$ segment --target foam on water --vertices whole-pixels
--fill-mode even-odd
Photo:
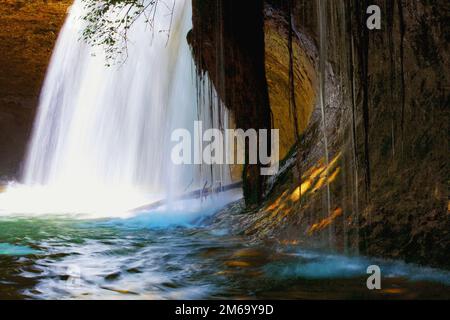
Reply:
[[[367,277],[367,267],[371,265],[376,265],[381,268],[382,276],[386,278],[405,278],[412,281],[430,281],[450,285],[450,273],[446,271],[409,264],[399,261],[391,261],[379,259],[363,257],[359,256],[355,257],[301,250],[291,254],[294,258],[294,262],[280,264],[274,263],[266,266],[267,273],[275,275],[281,278],[300,278],[316,280],[319,279],[339,279],[346,278]]]
[[[153,210],[141,212],[132,217],[130,217],[108,221],[108,224],[119,227],[134,228],[145,228],[156,229],[161,228],[163,229],[175,227],[189,227],[198,226],[204,219],[213,215],[230,202],[236,201],[242,198],[242,191],[232,190],[224,193],[212,195],[202,201],[198,199],[182,200],[167,204]]]

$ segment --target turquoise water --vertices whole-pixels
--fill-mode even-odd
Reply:
[[[0,299],[26,298],[31,299],[189,299],[252,298],[317,299],[381,299],[450,298],[450,276],[448,272],[396,262],[356,257],[348,257],[330,253],[306,250],[296,246],[250,245],[248,239],[230,234],[225,226],[216,227],[197,215],[184,215],[180,212],[174,212],[169,220],[160,212],[150,212],[128,219],[81,220],[66,217],[41,217],[37,218],[15,217],[0,218]],[[372,264],[380,265],[382,272],[382,290],[371,291],[366,288],[366,268]]]
[[[14,245],[6,243],[0,243],[0,255],[19,256],[23,256],[37,254],[40,252],[38,251],[26,246],[22,246]]]

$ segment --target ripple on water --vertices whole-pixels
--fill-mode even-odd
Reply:
[[[137,223],[138,227],[134,227],[135,220],[119,223],[112,219],[99,222],[41,220],[25,221],[0,221],[0,247],[0,255],[12,255],[3,259],[3,266],[10,265],[2,278],[15,284],[7,286],[17,291],[16,296],[39,299],[204,299],[249,297],[254,298],[379,298],[380,294],[367,291],[365,283],[367,265],[376,264],[382,268],[384,295],[407,298],[449,297],[449,292],[450,276],[448,272],[391,261],[386,261],[362,257],[352,257],[326,253],[314,250],[309,251],[296,247],[274,247],[262,245],[250,245],[242,237],[226,235],[225,229],[199,226],[195,227],[147,228],[148,224]],[[15,239],[23,239],[19,244]]]
[[[356,257],[328,254],[321,254],[317,252],[300,251],[295,254],[289,254],[293,261],[280,263],[276,262],[268,264],[265,268],[267,274],[275,275],[281,279],[286,278],[322,279],[353,278],[367,276],[367,266],[374,265],[381,266],[382,274],[385,278],[404,278],[413,281],[426,281],[444,284],[450,286],[450,272],[427,267],[423,267],[398,261],[393,261],[378,259],[372,259],[364,257]]]
[[[0,255],[15,256],[22,256],[38,254],[40,253],[39,251],[31,248],[27,246],[15,245],[7,243],[0,243]]]

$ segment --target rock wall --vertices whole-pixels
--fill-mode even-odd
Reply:
[[[296,134],[295,119],[297,123],[298,135],[303,133],[309,124],[317,96],[318,79],[315,64],[315,57],[317,53],[302,44],[302,40],[311,41],[305,38],[301,39],[295,35],[292,42],[292,57],[289,50],[289,29],[288,18],[284,11],[278,10],[270,5],[265,6],[265,69],[270,100],[270,107],[273,119],[272,127],[280,130],[280,158],[285,158],[297,140]],[[290,85],[290,59],[292,59],[292,71],[295,100],[295,109],[293,106]]]
[[[295,16],[296,25],[300,33],[312,39],[318,53],[316,64],[319,82],[316,105],[300,143],[284,163],[283,171],[268,184],[266,204],[241,222],[247,233],[256,237],[335,249],[344,252],[403,259],[407,261],[449,268],[447,256],[450,248],[450,218],[448,208],[448,93],[449,75],[441,71],[449,68],[448,36],[445,27],[448,22],[448,3],[436,1],[374,1],[382,10],[382,30],[369,31],[365,25],[367,1],[317,1],[296,1]],[[301,158],[301,177],[299,182],[296,161]],[[303,41],[304,49],[311,45]]]

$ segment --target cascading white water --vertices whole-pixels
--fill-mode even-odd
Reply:
[[[171,144],[170,137],[173,129],[184,128],[192,131],[198,116],[197,93],[194,64],[186,38],[191,26],[191,5],[189,0],[173,0],[172,4],[158,8],[155,16],[153,37],[143,15],[128,32],[128,55],[124,63],[107,67],[101,48],[93,48],[79,38],[86,23],[80,18],[85,14],[83,0],[76,0],[72,6],[68,17],[59,37],[42,92],[33,134],[24,168],[22,185],[10,187],[7,193],[0,198],[0,210],[20,212],[70,213],[77,212],[108,213],[119,212],[148,203],[155,199],[185,191],[186,187],[197,188],[203,185],[198,176],[213,181],[212,177],[207,178],[197,173],[206,171],[190,165],[174,166],[170,159]],[[170,29],[170,36],[157,32]],[[201,113],[208,113],[212,107],[202,108]],[[167,10],[173,6],[173,16]]]

